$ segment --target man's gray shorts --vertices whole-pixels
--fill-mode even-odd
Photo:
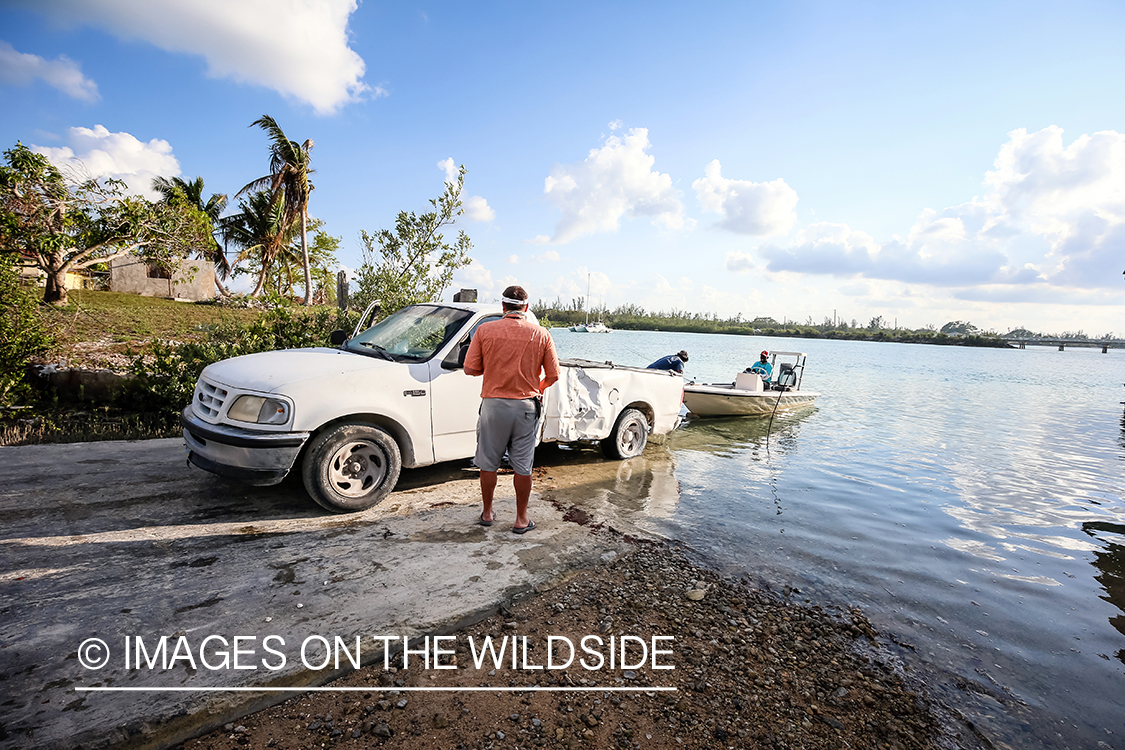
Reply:
[[[531,475],[539,412],[539,402],[534,399],[519,400],[515,399],[487,398],[482,400],[477,429],[477,448],[475,456],[476,466],[484,471],[497,471],[506,450],[515,473],[522,475]]]

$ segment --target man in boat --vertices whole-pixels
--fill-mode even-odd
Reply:
[[[528,294],[521,286],[510,286],[503,291],[502,301],[505,314],[501,319],[481,325],[472,339],[465,359],[464,372],[470,376],[483,376],[482,401],[478,423],[475,463],[480,469],[480,484],[483,507],[478,524],[491,527],[493,520],[493,499],[497,481],[497,472],[506,449],[515,474],[516,519],[511,531],[520,535],[535,528],[527,512],[532,483],[532,466],[542,395],[559,377],[558,357],[551,337],[541,326],[524,318],[528,308]]]
[[[760,361],[745,370],[745,372],[754,373],[758,373],[763,380],[765,385],[769,386],[772,375],[772,366],[768,361],[769,352],[764,350],[760,353]]]
[[[677,353],[666,356],[648,365],[647,369],[653,369],[674,371],[683,374],[684,365],[688,360],[688,353],[682,350]]]

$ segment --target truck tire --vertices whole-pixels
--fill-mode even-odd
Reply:
[[[641,454],[646,446],[649,432],[649,425],[643,413],[636,409],[628,408],[620,414],[609,436],[600,442],[603,453],[609,459],[627,459]]]
[[[323,507],[334,512],[352,512],[367,509],[374,506],[389,494],[397,482],[402,466],[400,450],[395,440],[381,428],[365,423],[346,423],[328,429],[316,436],[310,443],[302,465],[302,476],[305,487],[312,498]]]

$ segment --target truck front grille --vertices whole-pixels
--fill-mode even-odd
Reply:
[[[199,415],[205,418],[216,419],[221,411],[228,394],[227,390],[207,382],[201,378],[197,383],[194,402],[194,408]]]

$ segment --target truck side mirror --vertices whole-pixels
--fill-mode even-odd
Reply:
[[[330,343],[334,346],[340,346],[348,339],[348,333],[343,330],[333,330],[330,335]]]
[[[441,367],[447,370],[452,370],[463,369],[469,347],[470,341],[467,340],[462,342],[449,352],[443,360]]]

